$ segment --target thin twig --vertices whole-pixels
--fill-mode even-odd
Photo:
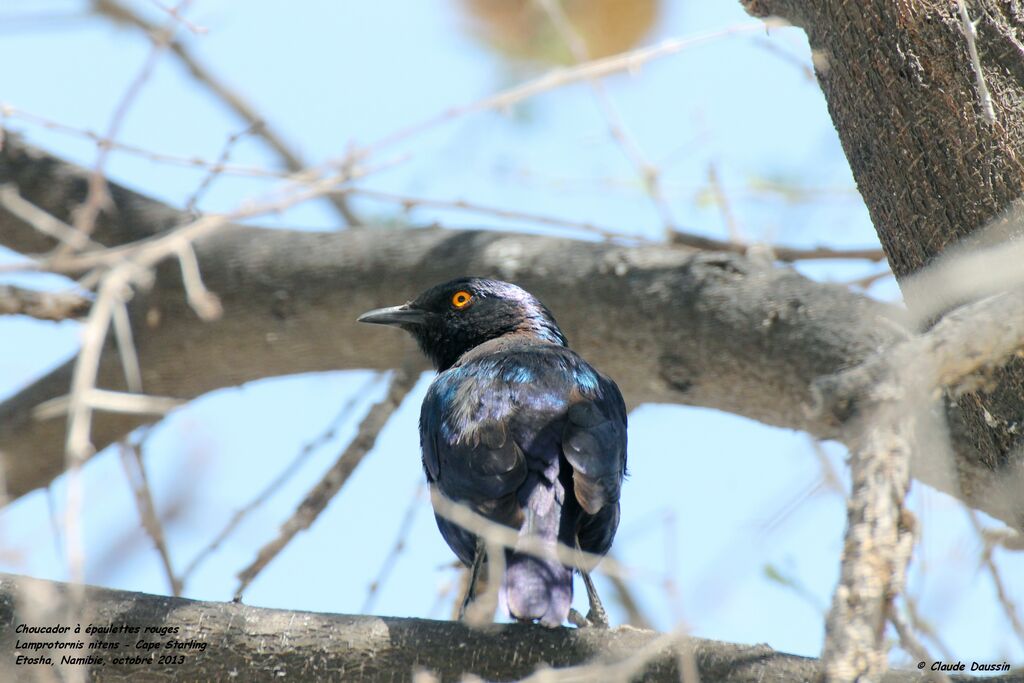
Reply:
[[[595,76],[587,79],[598,107],[605,119],[609,133],[620,149],[636,170],[654,206],[660,217],[666,234],[670,234],[676,230],[677,226],[670,207],[663,194],[660,184],[660,173],[656,166],[649,162],[633,138],[629,134],[620,115],[600,78]],[[589,63],[590,57],[585,42],[572,25],[558,0],[535,0],[546,14],[565,44],[567,45],[577,65]]]
[[[597,570],[606,575],[628,579],[642,577],[661,582],[661,577],[635,567],[628,567],[613,558],[586,552],[562,543],[552,545],[537,536],[521,536],[517,530],[490,520],[463,504],[447,498],[434,487],[430,487],[431,501],[435,514],[492,543],[515,550],[516,552],[545,559],[556,559],[564,565],[589,572]]]
[[[1019,640],[1024,644],[1024,628],[1018,608],[1007,591],[1000,572],[993,559],[993,552],[995,545],[989,541],[976,511],[972,509],[967,509],[968,515],[975,530],[984,543],[981,561],[991,576],[998,600],[1006,616]]]
[[[407,210],[419,207],[427,207],[445,210],[458,210],[495,216],[499,218],[575,229],[598,235],[606,239],[624,239],[647,243],[648,239],[608,227],[535,213],[504,209],[461,200],[443,200],[409,196],[357,186],[346,188],[347,193],[374,200],[398,204]],[[803,248],[771,245],[769,249],[777,260],[787,262],[806,260],[844,259],[878,261],[886,258],[882,249],[836,249],[825,247]],[[722,251],[745,254],[753,245],[720,240],[677,231],[670,236],[670,243],[708,251]]]
[[[739,230],[739,226],[732,210],[731,205],[723,189],[716,167],[714,163],[709,163],[707,173],[708,180],[710,189],[716,205],[720,210],[730,242],[739,243],[743,241]]]
[[[887,266],[874,273],[845,282],[847,286],[864,289],[868,289],[876,282],[887,277],[892,276],[892,270]]]
[[[606,577],[615,592],[616,599],[626,614],[626,623],[638,628],[653,630],[652,621],[647,617],[631,587],[622,577],[610,575]]]
[[[130,319],[126,304],[122,303],[114,307],[112,319],[118,351],[121,360],[127,388],[132,392],[139,394],[143,393],[142,373],[137,351],[134,342]]]
[[[169,231],[141,239],[134,242],[87,253],[62,257],[34,269],[63,274],[77,274],[101,267],[130,270],[122,275],[126,282],[144,283],[144,278],[150,274],[149,268],[169,256],[178,254],[181,249],[235,221],[275,213],[343,188],[355,179],[399,163],[400,159],[387,162],[372,168],[355,167],[348,171],[298,185],[289,185],[280,192],[262,201],[253,200],[245,203],[241,208],[227,214],[207,214]]]
[[[186,28],[191,32],[197,35],[205,35],[208,31],[205,27],[199,26],[189,21],[183,17],[177,8],[169,7],[165,5],[157,0],[150,0],[151,3],[165,13],[177,20]]]
[[[944,660],[948,661],[954,659],[951,649],[945,643],[932,625],[920,615],[916,600],[912,595],[905,593],[903,597],[912,628],[915,632],[919,633],[928,638]]]
[[[893,603],[890,607],[888,618],[893,625],[899,638],[901,646],[905,651],[920,661],[933,661],[927,650],[916,637],[912,629],[896,606]],[[944,683],[950,683],[950,679],[945,673],[941,672],[930,673],[934,680]]]
[[[282,526],[277,537],[263,546],[258,553],[255,560],[238,574],[239,584],[235,592],[235,600],[240,602],[244,590],[299,532],[309,527],[348,480],[356,468],[375,445],[378,435],[416,383],[419,374],[408,359],[392,375],[385,397],[372,406],[359,426],[357,433],[332,467],[308,493],[292,515]]]
[[[161,561],[172,595],[181,596],[182,582],[176,577],[160,519],[156,511],[141,454],[136,446],[123,440],[120,444],[120,453],[123,467],[133,493],[143,527],[153,542]]]
[[[202,280],[200,268],[193,248],[191,243],[185,243],[178,248],[177,253],[181,267],[182,279],[186,295],[186,300],[199,317],[205,321],[218,320],[223,314],[223,308],[219,297],[207,290]]]
[[[424,483],[417,483],[415,489],[400,523],[396,535],[395,542],[382,564],[375,578],[368,587],[366,597],[360,610],[361,614],[370,614],[381,587],[390,575],[400,555],[406,547],[406,541],[421,505],[425,488]]]
[[[190,168],[217,169],[221,174],[270,179],[280,179],[296,175],[292,172],[236,164],[223,164],[193,156],[187,157],[156,151],[107,138],[92,130],[68,125],[40,115],[23,110],[7,103],[0,103],[0,116],[19,119],[46,129],[89,140],[98,146],[139,157],[152,162],[179,166]],[[306,174],[309,170],[304,168],[301,174]]]
[[[297,454],[284,469],[244,506],[236,510],[229,521],[215,537],[199,552],[182,573],[182,579],[185,583],[198,568],[235,530],[246,516],[265,503],[273,494],[277,492],[299,471],[301,467],[316,450],[334,438],[341,424],[346,421],[362,396],[371,391],[373,387],[380,379],[381,375],[375,374],[362,386],[355,391],[326,427],[318,436],[304,444]]]
[[[494,216],[502,219],[522,221],[535,224],[556,226],[575,229],[598,235],[605,239],[621,239],[646,241],[644,237],[639,237],[609,228],[599,226],[592,223],[569,220],[547,215],[489,206],[463,200],[442,200],[401,195],[395,193],[355,186],[345,189],[346,193],[373,200],[398,204],[408,211],[418,207],[425,207],[446,210],[457,210]]]
[[[289,171],[296,174],[304,171],[309,167],[299,153],[278,134],[269,125],[241,95],[215,76],[206,66],[201,63],[181,41],[172,39],[169,44],[170,50],[187,70],[194,79],[204,86],[240,118],[252,128],[255,134],[271,148]],[[94,10],[116,22],[129,24],[153,36],[156,27],[129,7],[115,0],[94,0]],[[348,226],[359,226],[361,222],[348,206],[343,196],[333,193],[325,196]]]
[[[968,51],[974,73],[983,116],[990,125],[994,125],[996,121],[992,99],[984,77],[981,64],[977,50],[976,42],[977,36],[976,23],[970,17],[964,0],[957,0],[962,29],[967,43]]]
[[[116,106],[110,120],[104,138],[115,139],[130,108],[149,79],[161,55],[172,39],[176,28],[180,23],[179,14],[183,13],[192,0],[180,0],[166,26],[151,35],[153,42],[149,53],[140,70],[126,89]],[[110,151],[106,146],[100,146],[88,181],[85,201],[74,213],[74,227],[86,237],[92,234],[100,211],[112,205],[104,170]]]
[[[752,24],[747,23],[683,38],[668,39],[658,44],[587,62],[568,68],[554,69],[539,77],[481,99],[449,108],[437,114],[353,151],[352,157],[358,159],[378,152],[382,149],[420,134],[425,131],[468,114],[491,110],[503,111],[526,99],[571,84],[622,72],[637,73],[646,62],[672,55],[693,47],[732,36],[761,31],[768,25],[781,26],[789,25],[781,19],[772,18]]]
[[[752,44],[757,47],[761,48],[785,62],[798,69],[803,77],[807,80],[813,83],[816,81],[812,63],[805,62],[804,60],[778,46],[770,37],[760,37],[753,40]]]
[[[773,258],[782,262],[792,262],[804,260],[833,260],[840,259],[880,261],[886,257],[881,249],[866,248],[862,249],[840,249],[825,247],[800,248],[770,245],[769,249]],[[682,232],[675,232],[670,237],[671,243],[709,251],[721,251],[745,254],[756,245],[735,243]]]
[[[466,623],[472,627],[481,628],[493,623],[499,600],[500,591],[506,569],[505,551],[502,545],[489,539],[485,539],[485,551],[487,575],[483,592],[472,596],[473,600],[467,607],[464,617]],[[466,590],[477,590],[478,586],[467,585]]]
[[[251,124],[244,129],[229,136],[224,145],[215,163],[210,167],[198,186],[185,203],[184,212],[191,214],[196,214],[197,205],[202,196],[208,191],[214,181],[223,174],[226,165],[236,144],[245,136],[251,134],[258,128],[260,124]]]
[[[0,205],[12,214],[32,227],[42,234],[55,239],[61,244],[66,245],[76,250],[83,250],[87,248],[99,249],[103,246],[91,240],[87,236],[48,213],[22,197],[19,192],[17,186],[12,183],[0,184]]]
[[[187,402],[174,398],[133,393],[127,393],[93,388],[84,393],[83,401],[91,410],[136,415],[152,415],[163,416]],[[33,408],[31,415],[34,420],[48,420],[68,413],[71,402],[70,394],[47,400]]]
[[[0,315],[26,315],[38,319],[56,321],[79,317],[86,313],[91,305],[89,300],[74,292],[45,292],[27,289],[12,285],[0,285]]]
[[[667,649],[675,649],[684,645],[686,635],[680,632],[673,631],[659,636],[651,640],[632,654],[618,661],[597,661],[586,664],[555,669],[544,666],[528,677],[521,679],[516,683],[589,683],[599,681],[627,683],[638,679],[649,663],[655,659]],[[698,683],[692,677],[688,677],[685,683]],[[684,671],[691,669],[686,667]]]

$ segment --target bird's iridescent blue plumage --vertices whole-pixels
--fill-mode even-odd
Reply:
[[[415,311],[416,323],[405,325],[439,370],[420,409],[420,434],[424,468],[429,482],[447,497],[464,504],[492,520],[553,545],[559,543],[601,555],[609,550],[619,521],[619,493],[626,466],[626,410],[618,387],[571,350],[551,313],[536,298],[513,284],[467,277],[432,288],[405,307]],[[572,570],[557,561],[518,553],[506,549],[506,571],[503,587],[510,612],[516,619],[556,626],[566,621],[572,597]],[[465,564],[472,564],[477,548],[475,536],[438,515],[437,524],[447,543]],[[462,309],[451,304],[453,294],[469,291],[472,303]],[[391,323],[394,309],[386,309]]]

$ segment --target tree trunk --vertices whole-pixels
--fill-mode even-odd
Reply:
[[[997,220],[1018,210],[1024,186],[1024,169],[1020,157],[1024,139],[1024,7],[1019,0],[965,0],[970,18],[977,23],[977,44],[984,89],[970,57],[965,29],[956,0],[740,0],[753,15],[778,15],[804,28],[816,57],[817,75],[854,176],[894,273],[902,284],[955,245],[981,244],[1021,237],[1021,220]],[[947,416],[960,456],[956,467],[970,466],[1015,478],[1024,468],[1022,445],[1024,418],[1024,361],[1016,358],[999,371],[985,389],[954,398]],[[979,495],[969,477],[961,476],[960,485],[967,496]],[[990,92],[994,121],[985,113],[985,91]],[[1011,523],[1020,528],[1024,519],[1020,508]],[[907,300],[911,308],[922,302]]]

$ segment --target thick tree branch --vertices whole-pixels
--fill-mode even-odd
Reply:
[[[245,681],[312,680],[378,681],[410,679],[414,671],[426,669],[444,680],[459,680],[465,672],[491,680],[513,680],[525,677],[542,665],[565,667],[591,662],[622,662],[660,639],[672,641],[654,632],[625,627],[611,630],[547,629],[530,625],[508,625],[476,630],[459,623],[418,619],[339,615],[266,609],[237,604],[207,602],[88,587],[78,603],[66,584],[0,574],[0,675],[6,680],[28,680],[34,666],[14,664],[17,655],[50,656],[56,666],[63,656],[103,656],[105,665],[91,667],[90,681],[112,681],[172,678],[176,680],[230,680],[244,672]],[[702,680],[729,683],[773,681],[813,681],[817,675],[817,661],[777,652],[766,646],[746,646],[682,637],[679,645],[690,649]],[[669,646],[656,651],[643,674],[644,681],[679,681],[677,650]],[[17,642],[50,642],[84,640],[84,650],[16,649]],[[62,635],[16,633],[19,624],[34,626],[69,624],[72,630]],[[139,627],[143,632],[87,636],[88,625]],[[190,648],[145,650],[135,647],[140,640],[163,645],[171,641],[199,644]],[[893,671],[880,678],[887,683],[923,680],[919,672]],[[153,656],[153,664],[116,665],[114,656]],[[118,649],[88,649],[92,639],[118,643]],[[145,627],[177,627],[177,633],[161,635],[144,632]],[[157,664],[159,655],[182,655],[181,664]],[[1001,683],[1024,680],[1019,673],[984,679]],[[82,634],[73,634],[75,624],[81,624]],[[976,680],[964,676],[953,680]]]
[[[202,322],[187,303],[176,263],[160,266],[153,289],[132,300],[133,331],[147,393],[187,400],[212,390],[270,376],[351,368],[396,368],[408,349],[407,339],[353,323],[358,314],[373,307],[401,301],[439,281],[469,273],[515,280],[541,297],[557,315],[574,346],[620,383],[629,403],[670,402],[718,408],[778,426],[804,430],[822,439],[839,437],[841,422],[833,413],[809,413],[812,381],[858,364],[906,336],[890,318],[893,309],[837,286],[813,282],[787,269],[741,255],[703,252],[681,247],[632,247],[532,235],[435,229],[369,230],[328,234],[229,226],[194,245],[205,286],[222,300],[224,315],[218,321]],[[14,497],[46,484],[63,469],[63,421],[32,419],[36,404],[68,393],[70,366],[63,366],[0,405],[0,442],[9,490]],[[9,137],[0,157],[0,181],[17,184],[20,194],[58,218],[66,216],[84,197],[85,172]],[[175,210],[111,183],[115,213],[100,215],[93,237],[110,247],[150,236],[186,220]],[[976,436],[952,430],[961,482],[923,470],[914,475],[964,497],[971,504],[1013,523],[1019,519],[992,509],[983,490],[970,484],[990,469],[970,459]],[[26,253],[48,250],[54,243],[15,216],[0,212],[0,243]],[[93,444],[102,448],[141,422],[139,417],[97,412],[92,432]],[[109,349],[100,364],[99,387],[122,390],[124,379],[116,349]]]

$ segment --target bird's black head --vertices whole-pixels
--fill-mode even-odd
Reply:
[[[369,311],[358,318],[359,322],[396,325],[411,333],[438,370],[442,371],[452,366],[462,354],[482,343],[508,334],[520,334],[551,343],[566,346],[566,340],[550,312],[539,300],[518,286],[501,281],[478,278],[462,278],[432,287],[404,305]]]

